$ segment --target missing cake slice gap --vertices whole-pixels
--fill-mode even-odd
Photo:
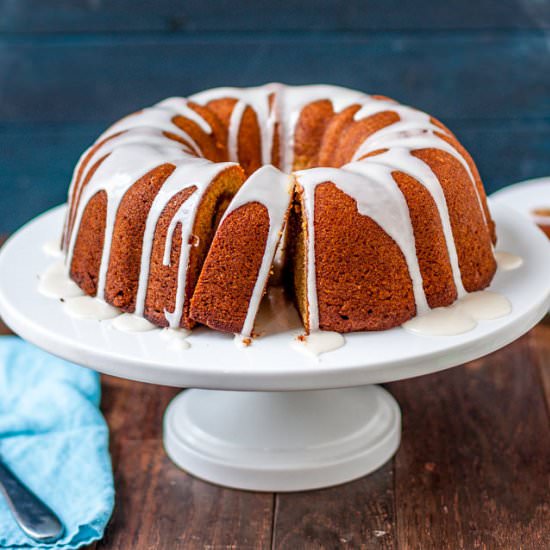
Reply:
[[[232,200],[221,221],[205,261],[191,301],[190,317],[195,321],[217,330],[239,334],[246,343],[253,335],[254,322],[272,270],[273,262],[287,219],[293,195],[293,178],[270,165],[259,169],[250,176]]]

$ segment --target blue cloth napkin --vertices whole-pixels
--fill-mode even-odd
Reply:
[[[39,544],[26,537],[15,523],[3,498],[0,495],[0,548],[77,548],[101,538],[112,512],[114,501],[113,479],[108,444],[108,428],[99,410],[100,392],[99,376],[95,372],[54,357],[15,337],[3,336],[0,340],[0,455],[9,468],[59,516],[65,527],[65,534],[62,540],[50,545]]]

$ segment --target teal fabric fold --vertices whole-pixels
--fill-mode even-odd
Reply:
[[[0,340],[0,456],[12,471],[59,516],[65,527],[64,537],[60,541],[48,545],[36,543],[27,537],[17,526],[4,500],[0,495],[0,548],[77,548],[102,538],[106,526],[112,513],[114,502],[113,477],[108,445],[109,441],[108,428],[99,409],[100,395],[99,374],[55,357],[15,337],[3,336]]]

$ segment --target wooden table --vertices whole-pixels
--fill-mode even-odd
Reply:
[[[550,321],[548,317],[519,341],[485,358],[440,373],[386,385],[401,405],[403,416],[403,439],[395,458],[372,475],[331,489],[289,494],[256,493],[224,489],[193,478],[173,465],[162,449],[162,416],[167,405],[179,389],[138,383],[102,376],[102,408],[111,430],[111,446],[116,489],[116,508],[104,540],[89,548],[96,550],[275,548],[283,549],[322,548],[485,549],[540,549],[550,548]],[[9,332],[0,325],[0,334]]]
[[[220,488],[190,477],[172,464],[163,451],[161,427],[163,411],[177,389],[102,377],[103,409],[111,430],[111,446],[116,483],[116,509],[104,540],[90,548],[107,549],[279,548],[284,549],[313,548],[465,548],[540,549],[550,546],[550,494],[549,490],[550,322],[548,318],[519,341],[490,356],[444,372],[386,385],[399,401],[403,412],[403,439],[396,458],[371,476],[331,489],[291,494],[261,494]]]
[[[263,494],[223,489],[195,479],[173,465],[162,450],[161,420],[166,406],[179,390],[103,377],[103,410],[110,426],[117,495],[116,510],[104,540],[95,547],[101,549],[279,548],[284,549],[317,548],[467,548],[538,549],[550,547],[549,434],[550,384],[550,320],[546,320],[519,341],[483,359],[440,373],[386,385],[399,402],[403,412],[403,440],[395,459],[370,476],[335,488],[292,494]]]

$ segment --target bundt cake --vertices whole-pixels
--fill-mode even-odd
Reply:
[[[107,130],[78,161],[70,187],[63,243],[69,275],[85,293],[162,326],[191,328],[197,323],[249,337],[278,245],[283,250],[285,287],[295,301],[307,332],[319,330],[342,332],[389,329],[433,308],[450,305],[463,294],[488,287],[496,270],[493,248],[495,233],[479,174],[471,157],[447,128],[429,115],[381,96],[373,96],[334,86],[319,85],[294,87],[272,84],[253,88],[218,88],[184,98],[172,98],[126,117]]]

